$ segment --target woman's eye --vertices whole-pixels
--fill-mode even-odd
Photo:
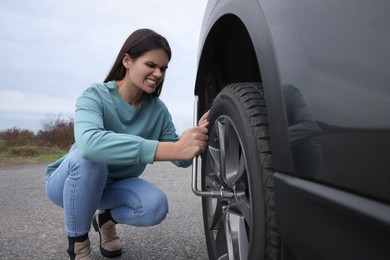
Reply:
[[[157,64],[151,63],[146,63],[147,66],[151,68],[156,68],[157,66]],[[161,67],[160,69],[161,73],[165,73],[167,69],[166,67]]]

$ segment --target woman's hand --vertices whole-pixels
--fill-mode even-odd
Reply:
[[[200,118],[198,126],[190,128],[184,132],[178,141],[174,143],[170,142],[159,142],[156,152],[155,157],[155,161],[161,161],[184,160],[188,160],[192,159],[196,156],[205,151],[208,143],[208,124],[209,126],[208,118],[209,110]]]
[[[208,118],[209,112],[211,110],[209,110],[203,114],[198,123],[198,125],[201,125],[207,122],[208,122]]]
[[[191,128],[184,132],[179,141],[178,140],[175,144],[178,154],[181,160],[188,160],[193,158],[201,153],[205,151],[208,141],[208,121],[207,121],[196,127]]]
[[[185,158],[185,160],[191,159],[196,156],[205,151],[208,141],[208,127],[209,123],[208,120],[209,110],[203,114],[198,123],[198,126],[191,128],[184,132],[179,141],[176,143],[179,148],[180,152]]]

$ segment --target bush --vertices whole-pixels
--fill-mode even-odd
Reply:
[[[14,163],[18,163],[23,159],[28,158],[28,160],[39,161],[48,161],[60,157],[66,153],[74,142],[73,125],[74,125],[72,117],[67,120],[61,119],[60,116],[46,116],[46,119],[42,123],[42,129],[36,135],[34,132],[27,129],[21,129],[14,127],[10,129],[0,132],[0,165],[11,162]]]
[[[74,134],[73,132],[74,122],[72,118],[68,120],[61,119],[60,116],[55,117],[49,114],[46,119],[41,122],[43,129],[39,131],[36,137],[40,145],[49,146],[54,146],[58,147],[62,149],[69,149],[74,142]]]
[[[35,140],[35,134],[31,130],[25,129],[21,129],[14,127],[12,129],[8,129],[0,133],[1,139],[2,137],[4,147],[21,146],[31,144],[33,144]]]
[[[3,144],[5,147],[10,146],[17,146],[30,144],[34,143],[35,140],[35,136],[33,131],[26,129],[21,129],[14,127],[15,128],[8,129],[0,133],[0,135],[3,140]]]
[[[27,157],[31,157],[36,156],[40,154],[40,148],[37,146],[17,146],[15,147],[11,147],[9,150],[9,154],[12,156]]]
[[[41,121],[42,129],[36,135],[33,131],[26,129],[21,129],[14,127],[1,132],[0,133],[0,143],[1,153],[8,153],[14,156],[33,156],[38,154],[48,147],[54,147],[60,149],[61,151],[69,149],[74,142],[73,125],[73,118],[69,118],[68,120],[62,119],[60,115],[47,115],[45,119]]]
[[[4,150],[5,144],[4,140],[0,135],[0,149],[3,150]]]

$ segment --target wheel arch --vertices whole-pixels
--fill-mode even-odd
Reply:
[[[221,90],[230,83],[241,82],[261,82],[262,80],[254,48],[248,32],[242,21],[236,16],[232,14],[226,14],[218,19],[213,25],[208,34],[203,46],[198,67],[198,71],[195,89],[195,94],[203,98],[204,105],[204,110],[208,109],[214,99]]]
[[[293,168],[292,159],[289,147],[287,128],[287,121],[275,55],[271,39],[264,16],[259,16],[258,6],[256,10],[252,10],[246,9],[246,12],[253,12],[258,15],[250,14],[235,14],[227,12],[214,21],[205,35],[203,44],[200,48],[199,59],[197,74],[195,85],[195,95],[199,96],[199,118],[201,113],[209,109],[214,99],[223,88],[229,84],[240,82],[261,82],[263,86],[266,97],[267,108],[269,117],[273,151],[273,162],[278,171],[287,172],[292,172]],[[241,19],[241,17],[251,17],[252,20]],[[276,149],[273,147],[285,147],[285,149]]]

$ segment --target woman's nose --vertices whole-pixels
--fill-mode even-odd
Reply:
[[[163,75],[163,74],[160,68],[156,67],[153,73],[154,76],[158,77],[162,77]]]

